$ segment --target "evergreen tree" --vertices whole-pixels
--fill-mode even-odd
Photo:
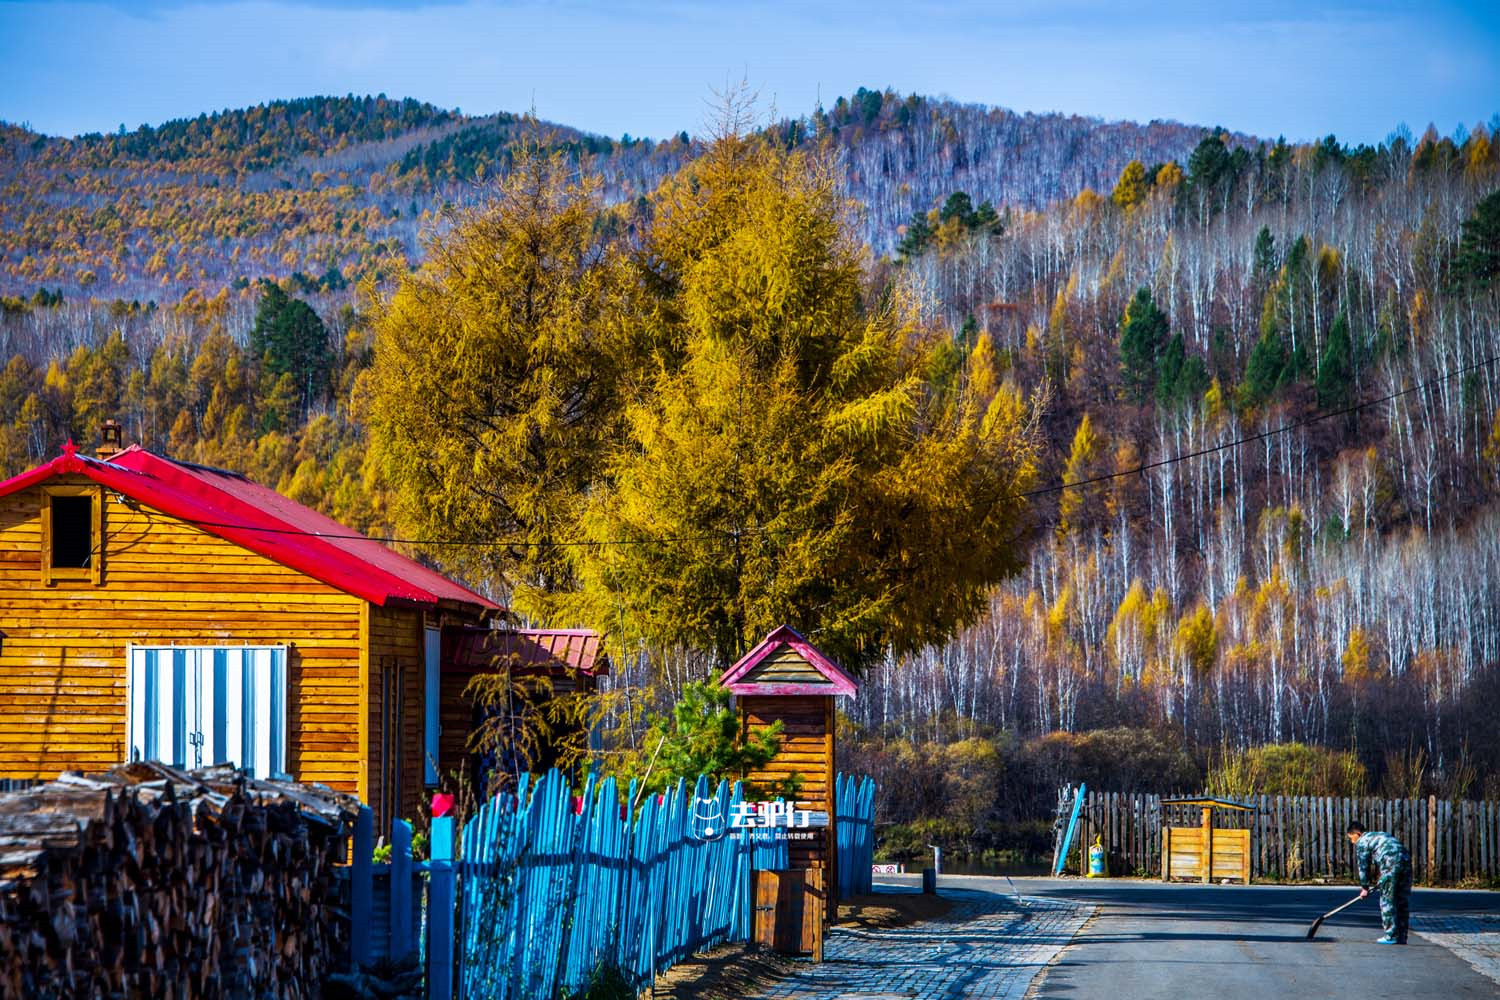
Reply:
[[[1151,397],[1156,385],[1158,359],[1167,341],[1169,326],[1166,316],[1156,305],[1149,289],[1141,286],[1127,307],[1121,326],[1120,356],[1121,360],[1121,376],[1127,398],[1143,404]]]
[[[925,252],[933,237],[933,230],[925,214],[916,212],[911,220],[904,235],[897,246],[897,259],[904,263],[920,257]]]
[[[646,718],[647,731],[640,743],[641,749],[625,759],[621,777],[643,780],[646,792],[660,792],[670,788],[680,779],[690,782],[705,774],[713,784],[723,777],[736,781],[746,773],[763,767],[775,757],[782,744],[783,721],[779,720],[754,734],[741,733],[739,715],[734,709],[730,692],[714,682],[691,682],[685,685],[669,716],[653,715]],[[781,786],[753,790],[758,795],[792,797],[801,781],[794,779]]]
[[[967,227],[972,225],[974,214],[974,210],[971,198],[966,192],[958,191],[949,195],[939,213],[939,222],[944,223],[955,219]]]
[[[1188,354],[1181,333],[1172,336],[1162,354],[1158,364],[1158,377],[1156,392],[1157,403],[1170,410],[1176,410],[1186,405],[1200,400],[1212,381],[1206,364],[1200,356]]]
[[[1221,129],[1216,128],[1210,135],[1204,137],[1195,148],[1187,162],[1187,182],[1191,190],[1205,192],[1215,188],[1231,169],[1231,158],[1225,143],[1225,135]]]
[[[1240,400],[1242,405],[1249,407],[1259,406],[1271,398],[1281,383],[1287,366],[1287,358],[1284,342],[1273,324],[1264,328],[1249,356],[1244,379],[1240,387]]]
[[[1186,360],[1185,344],[1180,333],[1174,333],[1168,341],[1158,360],[1155,392],[1158,403],[1165,407],[1171,408],[1177,401],[1180,389],[1180,381]]]
[[[250,354],[261,361],[264,370],[272,376],[291,374],[303,408],[327,392],[333,359],[326,328],[316,313],[306,302],[289,296],[276,284],[265,281],[248,341]]]
[[[1354,390],[1353,350],[1346,316],[1340,312],[1333,322],[1318,366],[1315,387],[1319,406],[1326,411],[1337,410],[1353,403]]]
[[[1496,190],[1478,203],[1470,217],[1462,224],[1462,234],[1454,264],[1455,274],[1477,286],[1485,287],[1495,282],[1500,275],[1500,190]]]
[[[1264,278],[1276,272],[1277,265],[1274,236],[1267,226],[1262,226],[1257,234],[1254,250],[1254,273],[1259,278]]]

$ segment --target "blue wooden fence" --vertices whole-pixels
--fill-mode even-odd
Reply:
[[[874,847],[874,806],[875,782],[871,777],[840,774],[836,777],[835,798],[837,849],[836,867],[839,897],[843,898],[872,892],[872,871]]]
[[[548,1000],[582,990],[597,971],[613,967],[638,989],[691,954],[724,942],[749,939],[751,931],[751,870],[788,867],[787,841],[774,830],[730,829],[730,820],[744,793],[738,784],[679,783],[664,795],[642,794],[633,783],[622,797],[613,779],[589,780],[581,798],[555,771],[537,780],[524,777],[518,793],[496,796],[463,826],[460,845],[451,816],[432,821],[430,862],[411,860],[411,826],[399,820],[392,824],[390,864],[369,863],[370,821],[367,809],[356,827],[355,841],[366,849],[354,855],[352,952],[363,961],[417,954],[427,969],[427,996],[433,1000],[475,996],[508,1000]],[[873,851],[874,781],[840,774],[836,786],[839,894],[868,893]]]
[[[693,788],[681,782],[664,795],[646,795],[637,816],[628,807],[640,797],[633,783],[623,804],[613,779],[589,783],[578,801],[566,780],[553,771],[529,788],[525,779],[517,795],[494,798],[464,828],[460,995],[497,998],[547,998],[581,989],[601,968],[614,968],[637,988],[649,984],[657,972],[706,947],[748,937],[750,870],[755,863],[785,866],[785,841],[761,844],[731,834],[728,825],[742,790],[722,780],[715,789],[701,777]]]

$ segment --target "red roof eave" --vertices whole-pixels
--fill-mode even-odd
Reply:
[[[183,482],[166,483],[151,474],[106,461],[80,456],[69,446],[60,457],[0,484],[0,496],[5,496],[63,474],[81,474],[107,488],[148,505],[214,535],[262,555],[349,594],[380,606],[403,601],[429,608],[446,599],[367,562],[358,560],[317,536],[291,528],[273,516],[244,504],[227,507],[213,503],[207,491]],[[451,586],[465,595],[461,602],[479,610],[498,610],[500,606],[450,581]],[[174,464],[167,460],[157,460],[168,467]]]

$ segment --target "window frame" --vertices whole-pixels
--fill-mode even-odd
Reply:
[[[81,485],[47,485],[42,487],[41,518],[41,576],[43,585],[52,586],[59,582],[81,582],[99,585],[103,582],[103,567],[105,559],[104,530],[104,492],[102,487],[95,484]],[[91,536],[90,565],[86,567],[59,567],[53,565],[54,540],[53,497],[88,497],[91,501]]]

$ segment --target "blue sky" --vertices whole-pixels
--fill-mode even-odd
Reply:
[[[277,98],[354,92],[410,96],[473,113],[534,108],[542,117],[600,133],[657,136],[702,128],[714,90],[742,77],[781,113],[799,115],[863,84],[1030,111],[1062,111],[1113,119],[1171,119],[1299,140],[1334,132],[1347,141],[1378,141],[1403,121],[1419,134],[1430,121],[1446,134],[1500,113],[1500,4],[1359,0],[1338,4],[1227,0],[1160,0],[1127,7],[1093,0],[852,2],[567,0],[402,3],[389,0],[264,0],[230,3],[152,0],[76,3],[0,0],[0,117],[55,135],[110,130]]]

